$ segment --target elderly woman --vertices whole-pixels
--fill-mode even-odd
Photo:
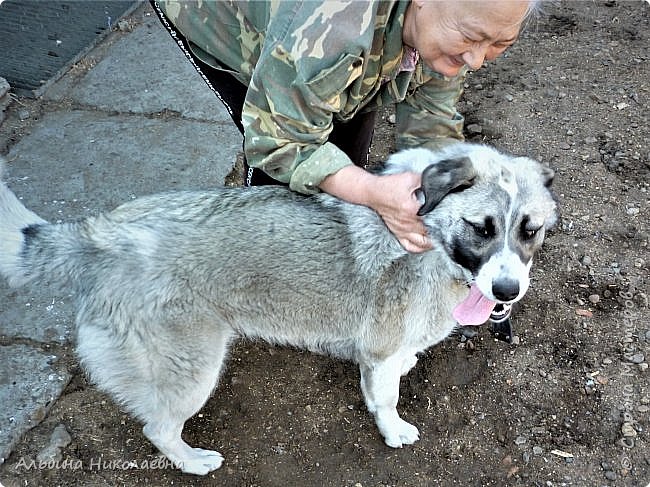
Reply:
[[[378,107],[396,103],[397,148],[424,146],[434,148],[462,138],[463,117],[455,110],[467,70],[478,70],[486,59],[493,60],[515,42],[526,17],[536,7],[536,0],[427,0],[367,2],[313,1],[189,1],[167,0],[152,5],[164,24],[202,76],[227,107],[244,138],[246,184],[287,184],[292,190],[307,194],[324,191],[346,201],[374,208],[407,251],[420,252],[431,248],[423,223],[416,214],[419,206],[415,193],[421,178],[413,173],[379,176],[364,170]]]

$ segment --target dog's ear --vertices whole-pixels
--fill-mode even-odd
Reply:
[[[542,183],[546,188],[550,188],[554,180],[555,175],[555,171],[546,165],[539,161],[534,159],[529,158],[525,156],[514,157],[513,161],[516,163],[521,163],[525,164],[530,167],[532,163],[534,170],[541,177]]]
[[[446,195],[466,189],[472,186],[476,173],[471,160],[467,156],[462,158],[448,159],[440,161],[427,167],[422,174],[422,185],[420,189],[424,197],[424,203],[418,212],[419,216],[425,215],[434,209]]]
[[[555,175],[555,174],[554,170],[546,166],[541,166],[541,174],[544,186],[548,188],[552,185]]]

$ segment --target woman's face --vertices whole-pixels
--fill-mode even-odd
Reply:
[[[424,63],[436,72],[449,77],[456,76],[465,65],[474,70],[479,69],[485,60],[493,60],[506,50],[517,38],[525,15],[530,4],[530,0],[412,0],[406,12],[403,35],[403,43],[416,49]]]

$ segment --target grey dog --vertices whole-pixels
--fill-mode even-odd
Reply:
[[[373,210],[343,202],[324,194],[306,197],[278,187],[224,188],[201,192],[175,192],[136,199],[108,213],[72,223],[49,224],[24,206],[0,180],[0,272],[13,286],[44,279],[70,287],[76,298],[77,353],[93,381],[144,423],[144,435],[185,473],[205,474],[220,467],[224,458],[217,452],[191,447],[180,438],[184,423],[202,407],[215,388],[231,341],[238,336],[259,338],[352,360],[359,364],[364,400],[388,446],[399,447],[419,440],[418,429],[400,418],[397,411],[400,378],[416,364],[416,354],[446,338],[458,324],[475,325],[486,322],[495,304],[519,301],[528,288],[531,259],[556,219],[556,204],[549,189],[553,171],[528,158],[508,156],[486,146],[459,143],[437,152],[415,148],[391,156],[384,172],[414,171],[422,175],[420,212],[435,248],[420,255],[406,253]]]

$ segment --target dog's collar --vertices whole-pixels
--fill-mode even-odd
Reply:
[[[490,316],[490,321],[494,323],[499,323],[504,321],[510,317],[512,306],[511,304],[501,303],[497,303],[494,308]]]
[[[490,318],[493,336],[497,339],[512,344],[515,338],[512,325],[510,318],[512,308],[511,304],[497,303]]]

